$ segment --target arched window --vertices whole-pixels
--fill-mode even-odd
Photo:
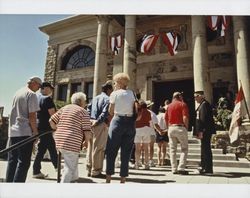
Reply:
[[[79,68],[90,66],[94,66],[95,60],[95,53],[90,47],[82,45],[80,45],[69,51],[63,59],[62,64],[62,68],[63,70]]]

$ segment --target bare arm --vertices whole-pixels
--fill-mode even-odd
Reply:
[[[37,125],[36,116],[36,112],[30,112],[29,115],[29,122],[32,130],[32,134],[35,135],[39,134],[38,133]]]
[[[50,119],[49,122],[52,129],[56,130],[57,128],[55,123],[53,123],[55,122]]]
[[[189,121],[188,117],[187,116],[183,116],[183,121],[186,128],[187,129],[188,129]]]
[[[109,109],[109,113],[112,117],[114,114],[114,110],[115,104],[111,104],[110,102]]]
[[[51,117],[56,111],[55,108],[51,108],[47,110],[49,111],[48,112]]]

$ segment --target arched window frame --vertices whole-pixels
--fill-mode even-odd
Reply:
[[[90,46],[84,45],[80,45],[76,46],[72,49],[68,51],[62,59],[61,69],[64,70],[68,70],[72,69],[81,68],[92,66],[94,66],[95,60],[95,52]]]

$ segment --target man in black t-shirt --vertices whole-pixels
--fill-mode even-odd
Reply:
[[[50,118],[56,111],[55,105],[51,97],[52,92],[54,88],[49,82],[43,82],[42,85],[41,89],[41,93],[37,95],[39,101],[40,111],[37,112],[38,124],[38,129],[39,133],[43,133],[52,130],[50,126],[49,121]],[[38,144],[38,151],[34,161],[33,168],[33,178],[44,178],[47,176],[41,172],[41,162],[48,148],[48,150],[50,155],[51,161],[55,169],[57,169],[57,157],[58,157],[55,145],[55,142],[52,133],[48,134],[40,137],[40,140]]]

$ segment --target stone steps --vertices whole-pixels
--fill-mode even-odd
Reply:
[[[228,160],[235,161],[236,159],[235,155],[233,154],[213,154],[213,160]],[[199,153],[188,153],[188,160],[191,159],[189,160],[195,159],[199,159],[201,158]],[[157,153],[154,153],[154,158],[157,159]],[[177,159],[179,159],[180,155],[180,153],[177,153]]]
[[[240,159],[240,161],[237,161],[235,155],[230,153],[231,154],[223,154],[223,150],[221,149],[212,149],[213,157],[213,165],[216,167],[227,167],[246,168],[250,168],[250,163],[248,160],[244,159]],[[200,140],[197,139],[192,137],[193,136],[189,134],[188,136],[189,140],[188,139],[189,145],[189,149],[188,153],[187,166],[199,166],[200,160]],[[154,155],[153,160],[154,158],[155,163],[157,163],[157,144],[155,144],[154,147]],[[177,151],[177,159],[179,159],[180,153],[180,147],[178,144]],[[86,157],[86,152],[82,152],[80,155],[83,157]],[[170,165],[170,161],[166,159],[166,164]],[[118,153],[118,158],[120,157]]]

